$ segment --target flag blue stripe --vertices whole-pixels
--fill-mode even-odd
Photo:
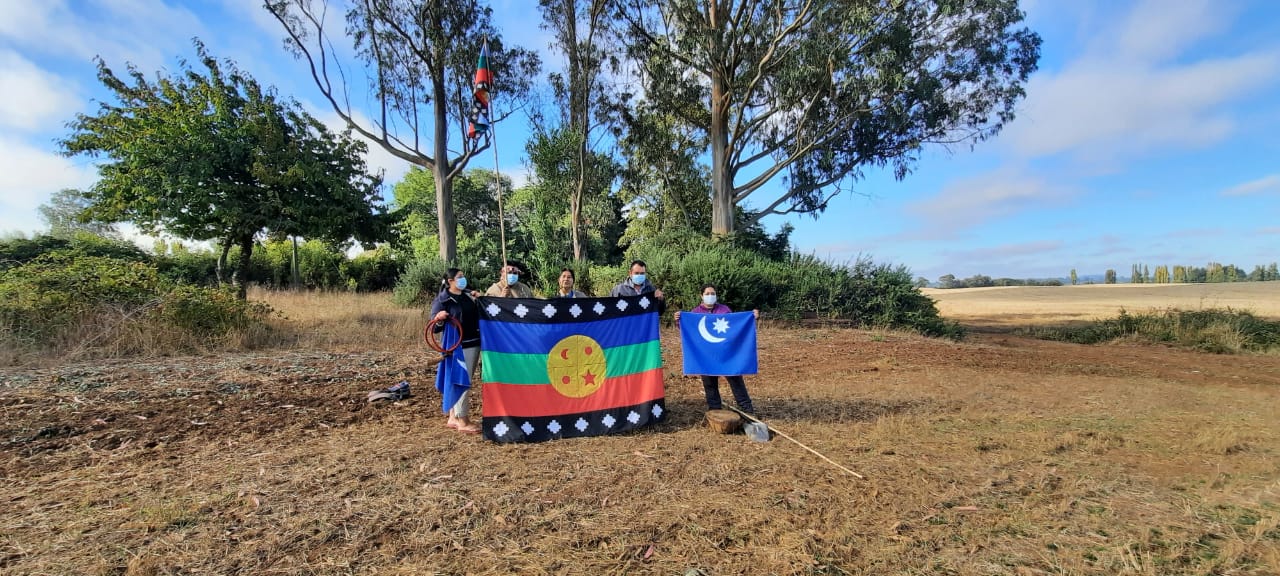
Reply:
[[[730,376],[758,373],[756,330],[754,314],[750,312],[723,314],[704,314],[685,312],[680,316],[680,324],[683,358],[683,372],[687,375]],[[724,338],[722,342],[711,342],[702,336],[698,325],[705,319],[708,333],[712,338]],[[727,321],[730,328],[722,334],[711,327],[720,319]]]
[[[604,348],[633,345],[659,339],[658,317],[656,311],[647,313],[588,322],[544,324],[487,320],[482,317],[480,321],[480,332],[484,351],[518,354],[545,354],[561,340],[572,335],[585,335],[594,339]]]

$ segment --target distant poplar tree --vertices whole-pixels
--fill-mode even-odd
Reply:
[[[1076,269],[1072,268],[1070,271],[1069,278],[1070,276],[1070,281],[1072,285],[1078,285],[1078,277]]]
[[[1106,269],[1104,276],[1104,284],[1116,284],[1117,275],[1115,269]]]

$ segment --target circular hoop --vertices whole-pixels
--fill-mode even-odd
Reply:
[[[443,320],[435,320],[427,324],[424,330],[424,339],[428,347],[436,352],[445,353],[450,353],[457,349],[461,342],[462,327],[457,318],[451,316]],[[457,330],[459,334],[459,339],[450,347],[446,349],[442,346],[436,338],[436,334],[433,328],[437,325],[444,322],[451,322]]]

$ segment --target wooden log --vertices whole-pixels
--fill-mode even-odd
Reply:
[[[723,434],[732,434],[741,430],[742,424],[742,418],[735,412],[728,410],[711,410],[706,413],[706,419],[710,427],[717,432]]]

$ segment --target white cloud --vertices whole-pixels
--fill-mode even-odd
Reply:
[[[1222,31],[1232,14],[1217,3],[1201,0],[1173,2],[1147,0],[1138,4],[1118,25],[1097,27],[1089,51],[1057,72],[1041,72],[1031,79],[1018,121],[1010,126],[1007,140],[1018,154],[1032,158],[1066,152],[1094,160],[1134,156],[1164,148],[1195,148],[1221,141],[1237,129],[1237,114],[1226,106],[1275,81],[1280,74],[1280,52],[1273,48],[1225,57],[1192,59],[1184,55],[1198,41]]]
[[[91,166],[82,165],[54,153],[34,147],[19,139],[0,135],[0,150],[5,150],[0,156],[0,231],[21,231],[28,232],[44,228],[44,223],[39,219],[37,208],[48,200],[54,192],[66,188],[82,188],[90,186],[97,179],[96,172]]]
[[[1039,176],[1029,175],[1018,169],[1003,169],[953,182],[935,195],[908,205],[907,211],[923,220],[919,239],[936,239],[952,237],[959,231],[977,226],[991,220],[1009,216],[1023,211],[1061,203],[1074,196],[1075,192],[1071,189],[1051,183]]]
[[[0,49],[0,129],[15,129],[27,132],[37,131],[48,126],[67,121],[81,105],[74,85],[56,75],[43,70],[16,52]]]
[[[1240,196],[1276,192],[1280,192],[1280,174],[1273,174],[1258,179],[1236,185],[1221,192],[1222,196]]]
[[[148,71],[160,68],[176,54],[189,52],[189,40],[194,36],[206,36],[206,29],[193,13],[183,7],[171,7],[161,0],[99,0],[76,2],[70,7],[65,0],[49,0],[36,2],[0,2],[0,37],[30,51],[86,61],[99,55],[112,66],[122,66],[125,61],[131,62]]]

